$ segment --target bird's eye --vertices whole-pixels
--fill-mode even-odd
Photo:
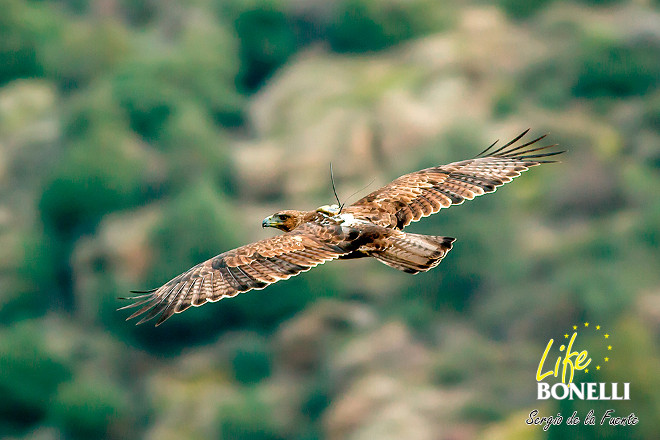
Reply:
[[[279,214],[279,218],[282,220],[285,220],[289,218],[289,216],[285,214],[281,214],[280,216]]]

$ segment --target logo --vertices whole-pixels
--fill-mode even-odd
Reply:
[[[595,326],[597,340],[602,339],[602,345],[598,351],[598,358],[592,358],[586,348],[578,352],[576,340],[578,336],[578,325],[574,325],[572,334],[566,333],[563,338],[569,342],[558,347],[559,352],[553,370],[544,371],[547,359],[555,343],[554,339],[550,339],[540,360],[536,374],[537,386],[537,398],[542,401],[551,398],[558,400],[568,399],[607,400],[630,400],[630,383],[602,383],[588,382],[589,367],[592,363],[596,364],[594,368],[598,371],[605,367],[610,361],[613,348],[610,342],[610,334],[602,330],[600,325]],[[574,381],[576,371],[581,372],[586,376],[577,386]],[[548,378],[558,378],[561,366],[561,381],[552,385],[544,380]],[[589,322],[584,322],[584,329],[585,333],[589,328]],[[605,355],[600,354],[605,351]]]
[[[537,399],[541,401],[553,400],[622,401],[631,399],[629,382],[595,382],[594,373],[606,370],[615,357],[616,350],[613,337],[599,324],[592,325],[588,322],[578,325],[573,325],[571,331],[565,333],[562,338],[549,340],[540,358],[536,372],[537,390]],[[600,425],[623,426],[635,426],[639,420],[632,412],[626,417],[617,416],[614,409],[607,409],[597,421],[593,408],[583,415],[582,425],[594,425],[599,421]],[[556,416],[540,417],[538,409],[533,409],[525,423],[529,425],[543,425],[543,430],[547,431],[550,426],[564,424],[564,417],[560,412]],[[565,421],[565,425],[577,425],[581,423],[579,414],[575,410]]]

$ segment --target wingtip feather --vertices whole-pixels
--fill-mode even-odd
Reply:
[[[529,128],[501,147],[493,151],[490,151],[494,143],[475,158],[493,157],[504,158],[539,163],[551,163],[555,161],[549,161],[531,160],[546,157],[553,156],[567,152],[565,150],[554,152],[534,154],[534,155],[528,153],[542,151],[557,146],[556,144],[533,148],[525,149],[534,144],[547,137],[549,133],[546,133],[532,140],[519,145],[513,145],[517,142],[532,129]]]
[[[496,140],[484,150],[475,156],[475,159],[484,155],[499,142],[499,139]]]

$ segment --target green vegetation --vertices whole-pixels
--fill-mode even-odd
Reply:
[[[127,418],[130,408],[129,400],[126,393],[117,389],[117,385],[102,378],[95,380],[76,379],[78,380],[65,384],[59,389],[58,396],[51,409],[53,418],[61,423],[64,432],[74,439],[101,438],[111,435],[113,429],[119,431],[123,420]]]
[[[592,98],[601,96],[620,97],[635,95],[646,95],[658,88],[658,79],[660,75],[660,60],[657,55],[660,48],[656,40],[639,37],[640,41],[597,41],[589,42],[589,46],[585,48],[577,80],[573,87],[573,91],[576,96],[584,96]]]
[[[595,379],[633,383],[633,399],[618,411],[634,411],[642,422],[626,437],[653,440],[660,424],[659,375],[660,198],[660,38],[649,29],[660,18],[659,2],[514,0],[452,2],[432,0],[267,0],[199,0],[192,2],[43,0],[2,0],[0,12],[0,438],[39,439],[213,438],[262,440],[343,438],[422,438],[467,433],[486,438],[517,438],[526,411],[536,404],[532,376],[545,342],[581,320],[600,321],[617,340],[612,362]],[[411,277],[372,261],[334,262],[289,280],[215,304],[193,307],[157,328],[123,321],[135,309],[116,311],[129,290],[159,286],[186,269],[230,248],[271,235],[260,228],[261,217],[283,208],[309,209],[332,201],[326,165],[332,159],[341,199],[376,178],[377,182],[349,197],[349,202],[404,172],[474,156],[498,136],[513,136],[526,127],[569,150],[560,164],[535,168],[512,185],[411,226],[412,232],[458,237],[453,250],[436,270]],[[600,438],[592,431],[568,430],[564,425],[534,438]],[[577,402],[547,403],[545,413],[584,411],[596,405]]]
[[[10,433],[22,430],[44,421],[52,402],[57,396],[59,386],[71,377],[70,367],[48,348],[43,332],[35,321],[18,324],[2,331],[1,335],[0,356],[0,391],[3,397],[0,407],[0,412],[2,419],[0,426],[1,432]]]
[[[512,18],[517,20],[528,19],[552,3],[555,0],[501,0],[499,3],[505,12]]]
[[[240,47],[240,67],[238,81],[247,91],[252,91],[263,85],[264,81],[278,68],[286,62],[289,57],[296,52],[298,44],[298,36],[291,22],[291,18],[286,15],[282,6],[277,5],[273,2],[253,2],[250,7],[243,9],[236,13],[234,24]]]
[[[219,431],[221,438],[253,440],[282,440],[284,437],[278,434],[276,427],[273,421],[270,408],[253,391],[244,392],[244,399],[238,402],[234,402],[221,409],[220,416]]]
[[[449,20],[448,2],[436,2],[425,0],[388,0],[384,1],[366,0],[344,0],[339,3],[337,14],[331,21],[328,31],[328,39],[332,48],[340,52],[354,52],[377,51],[417,36],[423,35],[441,29],[447,25]]]

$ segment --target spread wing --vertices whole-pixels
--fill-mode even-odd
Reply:
[[[144,315],[138,324],[145,322],[160,314],[157,326],[174,314],[182,312],[191,306],[199,306],[207,302],[213,302],[254,289],[262,289],[275,282],[289,278],[325,262],[347,253],[340,245],[345,240],[341,228],[313,223],[305,223],[295,230],[285,234],[258,241],[221,254],[195,266],[156,289],[145,291],[133,291],[142,295],[125,298],[136,302],[120,309],[142,306],[126,320]]]
[[[494,151],[495,142],[475,158],[426,169],[402,176],[344,209],[345,212],[386,227],[402,229],[413,221],[417,221],[452,205],[460,204],[482,194],[494,192],[496,188],[510,181],[532,166],[556,161],[545,159],[563,152],[542,152],[556,145],[538,147],[534,144],[543,139],[545,135],[520,145],[514,145],[530,130],[528,129],[511,141]]]

